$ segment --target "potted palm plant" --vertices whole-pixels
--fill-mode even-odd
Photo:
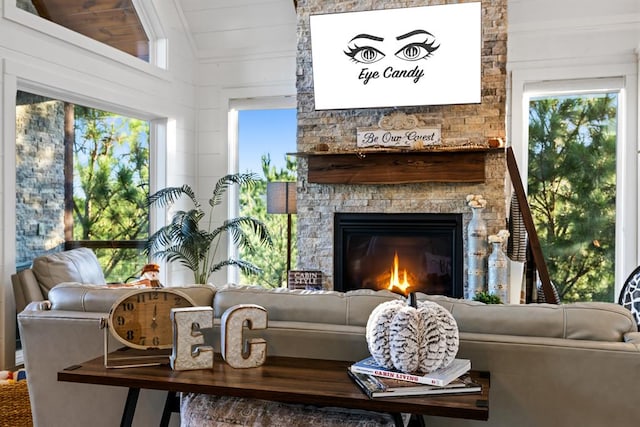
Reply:
[[[174,213],[170,224],[164,226],[149,237],[144,250],[153,257],[170,262],[176,261],[193,271],[195,282],[205,284],[212,273],[226,266],[233,265],[248,273],[259,273],[260,269],[253,264],[239,259],[224,258],[220,260],[217,253],[221,237],[228,234],[238,246],[251,250],[253,247],[248,233],[255,233],[258,243],[271,246],[272,242],[270,235],[264,223],[252,217],[244,216],[228,219],[219,224],[214,224],[212,220],[214,209],[222,203],[224,194],[230,185],[251,186],[256,182],[255,175],[239,173],[224,176],[218,180],[208,201],[208,213],[204,210],[191,187],[187,185],[164,188],[149,196],[147,205],[154,206],[169,207],[182,197],[187,197],[194,207],[188,211],[179,210]]]

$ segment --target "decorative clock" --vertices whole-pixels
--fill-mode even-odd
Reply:
[[[132,349],[145,351],[151,355],[153,350],[171,349],[173,345],[173,328],[171,318],[171,309],[176,308],[192,307],[196,305],[190,297],[177,289],[165,288],[145,288],[131,291],[117,300],[111,308],[107,321],[107,326],[112,336],[127,347]],[[105,333],[105,364],[108,365],[107,355],[108,351],[108,341]],[[143,353],[136,357],[145,357]]]

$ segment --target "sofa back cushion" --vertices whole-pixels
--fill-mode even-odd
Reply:
[[[630,312],[617,304],[597,302],[590,302],[559,305],[551,304],[508,304],[488,305],[474,301],[418,293],[418,299],[436,302],[452,313],[461,332],[523,336],[622,342],[626,333],[636,331],[637,327]],[[214,312],[216,317],[220,317],[228,307],[239,304],[258,304],[267,310],[269,320],[320,323],[355,326],[366,326],[370,314],[376,306],[390,300],[404,297],[385,290],[378,291],[363,289],[348,292],[291,290],[285,288],[267,289],[256,286],[244,286],[228,285],[218,289],[214,301]]]
[[[371,311],[378,305],[388,300],[402,297],[388,291],[378,291],[363,289],[344,293],[335,291],[290,290],[286,288],[267,289],[257,286],[247,286],[227,285],[218,289],[214,302],[214,311],[215,317],[221,317],[225,310],[237,304],[258,304],[267,310],[269,320],[280,321],[305,322],[357,326],[366,326]]]
[[[106,313],[109,312],[114,303],[119,299],[136,288],[128,287],[111,287],[96,285],[90,285],[78,283],[62,283],[49,291],[49,299],[52,310],[59,310]],[[209,285],[192,285],[172,288],[180,291],[192,298],[196,306],[212,306],[215,288]]]
[[[484,304],[479,302],[438,296],[419,295],[419,299],[427,299],[438,303],[451,312],[458,323],[458,327],[461,332],[572,339],[602,341],[624,341],[625,333],[638,331],[630,312],[617,304],[601,302],[586,302],[557,305],[553,304]]]
[[[94,252],[88,248],[78,248],[72,250],[54,253],[36,258],[33,262],[32,270],[39,284],[45,298],[48,298],[49,291],[55,286],[64,282],[76,282],[86,284],[105,285],[106,281],[102,269]]]

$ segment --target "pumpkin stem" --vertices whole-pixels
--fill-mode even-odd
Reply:
[[[416,308],[417,308],[417,298],[415,292],[410,292],[408,296],[408,303],[411,307]]]

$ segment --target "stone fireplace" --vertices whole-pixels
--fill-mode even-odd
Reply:
[[[348,215],[372,215],[379,218],[386,215],[438,215],[458,217],[461,244],[454,242],[455,253],[463,258],[455,258],[451,271],[452,287],[427,290],[431,293],[441,293],[463,296],[466,283],[466,227],[472,215],[465,199],[468,194],[482,194],[488,203],[484,213],[489,233],[493,234],[505,227],[506,209],[506,171],[504,150],[487,150],[480,155],[482,179],[428,179],[406,182],[400,178],[382,183],[363,183],[347,180],[324,183],[316,169],[311,177],[308,170],[311,157],[303,154],[298,157],[297,213],[298,217],[297,245],[298,249],[297,270],[322,270],[324,289],[339,289],[355,275],[356,266],[344,268],[343,254],[336,246],[336,219]],[[298,45],[297,66],[298,122],[297,151],[301,153],[315,153],[319,148],[330,152],[351,153],[353,165],[375,162],[373,156],[364,156],[359,153],[356,141],[358,128],[375,127],[383,117],[398,113],[415,116],[422,125],[440,128],[443,145],[469,143],[477,147],[487,145],[490,139],[498,138],[505,139],[506,71],[506,0],[482,0],[482,80],[481,103],[475,104],[318,111],[314,105],[309,16],[315,14],[458,3],[450,0],[404,1],[375,0],[364,2],[340,0],[298,0]],[[422,244],[427,261],[431,258],[440,260],[441,253],[428,247],[441,246],[442,242],[404,240],[402,234],[395,243],[410,247],[406,252],[414,255]],[[379,261],[381,273],[372,272],[369,276],[383,276],[393,269],[395,249],[387,248]],[[373,240],[390,242],[391,237],[374,235],[358,243],[359,250],[370,247]],[[404,262],[420,263],[420,255],[409,261],[403,254],[404,249],[397,249],[401,275]],[[464,174],[466,164],[454,160],[448,168]],[[430,163],[430,157],[414,159],[410,152],[401,154],[414,163]],[[411,274],[428,276],[435,274],[429,269]],[[444,274],[436,280],[444,282]],[[344,242],[338,242],[344,252]]]

